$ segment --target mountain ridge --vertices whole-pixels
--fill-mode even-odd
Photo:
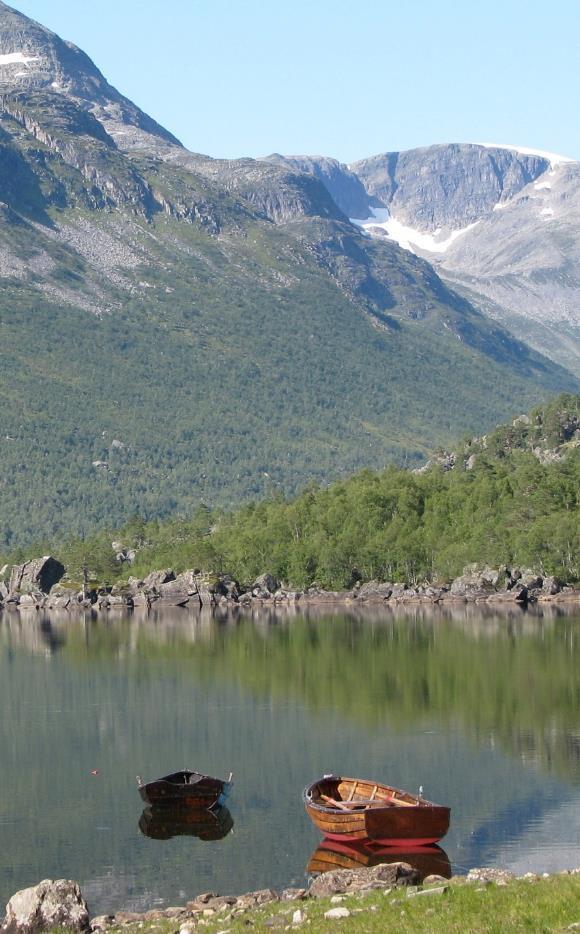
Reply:
[[[484,313],[573,373],[580,372],[580,318],[576,296],[580,283],[580,161],[526,147],[496,146],[477,144],[440,144],[413,150],[386,153],[345,166],[324,157],[273,157],[278,164],[299,167],[320,178],[340,206],[348,207],[353,175],[362,185],[368,201],[361,195],[356,206],[359,213],[348,215],[371,237],[387,239],[428,260],[451,287],[457,290]],[[332,172],[325,171],[329,161],[333,163]]]
[[[366,465],[379,466],[392,459],[418,464],[428,448],[463,431],[477,431],[551,393],[577,388],[575,379],[486,318],[442,281],[432,265],[394,243],[372,239],[349,221],[320,179],[293,168],[250,160],[216,160],[194,153],[138,124],[144,120],[97,81],[93,100],[86,61],[67,87],[51,88],[54,72],[45,64],[56,40],[26,18],[0,6],[0,55],[11,56],[39,50],[38,86],[4,83],[0,103],[0,386],[6,403],[1,410],[0,540],[10,546],[118,522],[136,512],[152,517],[190,511],[202,501],[230,505],[272,489],[290,494],[310,482],[323,482]]]

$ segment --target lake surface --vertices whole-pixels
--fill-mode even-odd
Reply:
[[[72,878],[78,881],[93,913],[179,904],[203,891],[238,893],[268,886],[278,888],[305,883],[307,863],[321,840],[302,809],[302,787],[327,771],[380,779],[415,792],[423,784],[425,797],[452,807],[451,830],[442,844],[456,873],[477,865],[496,865],[517,871],[549,871],[580,866],[580,615],[547,608],[541,614],[505,613],[470,607],[452,610],[297,612],[212,616],[186,610],[104,617],[4,613],[0,618],[0,906],[16,891],[46,878]],[[134,778],[139,773],[146,781],[184,766],[235,779],[230,809],[235,826],[223,839],[209,841],[182,834],[163,840],[148,838],[138,826],[143,809]]]

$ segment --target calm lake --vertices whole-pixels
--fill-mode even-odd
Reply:
[[[451,807],[451,829],[442,844],[455,872],[486,864],[517,871],[553,871],[580,866],[580,614],[547,608],[534,614],[500,613],[473,607],[452,610],[289,612],[214,617],[185,610],[93,618],[14,612],[0,616],[0,907],[15,891],[49,877],[77,879],[93,913],[180,904],[205,890],[232,894],[269,886],[277,889],[306,882],[308,862],[321,839],[302,809],[301,790],[326,771],[382,780],[414,792],[423,784],[425,797]],[[205,840],[181,833],[164,840],[146,836],[135,776],[149,780],[185,766],[223,777],[235,772],[230,806],[234,827],[223,839]]]

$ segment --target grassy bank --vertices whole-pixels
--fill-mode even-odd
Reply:
[[[228,909],[189,920],[141,921],[107,929],[114,934],[121,931],[143,934],[170,934],[186,928],[192,931],[199,928],[209,933],[246,931],[250,927],[260,930],[304,929],[313,932],[334,931],[341,928],[346,931],[377,932],[391,931],[435,934],[445,932],[562,931],[580,927],[580,873],[517,880],[505,885],[490,883],[468,883],[461,879],[455,879],[445,885],[421,888],[405,887],[375,891],[367,895],[336,896],[332,899],[309,899],[305,901],[275,902],[232,918]],[[350,914],[342,918],[326,918],[324,913],[334,909],[345,909]],[[299,921],[295,913],[300,912]]]

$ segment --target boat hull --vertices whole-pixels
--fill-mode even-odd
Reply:
[[[149,783],[139,785],[139,794],[145,803],[154,806],[163,806],[180,807],[195,810],[204,810],[223,805],[228,798],[232,785],[228,782],[187,770],[182,770]]]
[[[410,846],[424,846],[436,843],[444,837],[449,827],[450,808],[437,805],[392,787],[367,781],[328,776],[305,789],[304,800],[306,810],[311,820],[325,837],[332,840],[357,842],[369,839],[387,845],[399,847]]]

